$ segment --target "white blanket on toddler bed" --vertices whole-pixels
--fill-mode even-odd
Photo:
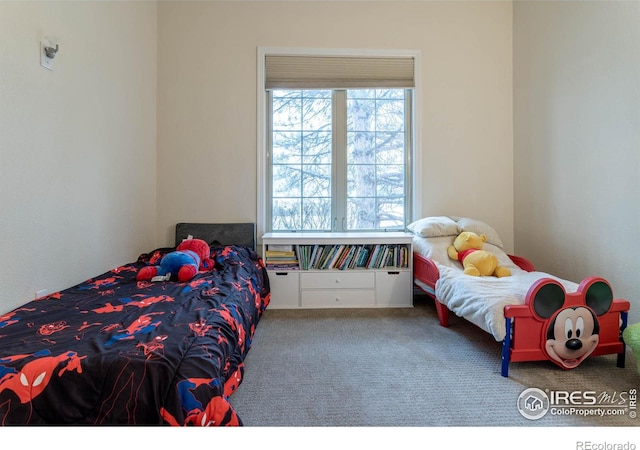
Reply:
[[[416,237],[414,241],[414,251],[433,260],[436,264],[440,274],[435,287],[436,298],[455,314],[473,323],[494,336],[496,341],[502,341],[506,334],[504,311],[506,305],[524,304],[527,292],[535,281],[542,278],[553,278],[562,284],[566,292],[575,292],[578,287],[577,283],[565,280],[544,272],[528,272],[519,268],[502,248],[486,243],[484,248],[497,256],[500,265],[508,267],[513,275],[506,277],[475,277],[464,274],[460,263],[449,258],[446,251],[452,241],[451,237],[422,238]]]
[[[459,269],[438,265],[440,277],[436,283],[435,291],[437,299],[457,315],[466,319],[493,335],[496,341],[501,341],[505,338],[506,332],[504,309],[506,305],[524,304],[527,292],[534,282],[542,278],[552,278],[559,281],[564,287],[567,292],[576,292],[578,285],[569,281],[563,280],[544,272],[528,272],[518,268],[511,268],[512,276],[500,278],[494,277],[477,277],[466,275]]]

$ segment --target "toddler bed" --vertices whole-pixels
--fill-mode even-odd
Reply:
[[[227,401],[242,380],[245,356],[249,351],[256,326],[270,299],[269,285],[265,266],[255,252],[255,224],[178,224],[176,228],[176,246],[190,235],[210,243],[214,269],[199,272],[189,281],[136,281],[136,274],[142,267],[155,264],[173,248],[161,248],[139,256],[137,261],[119,267],[67,289],[35,300],[0,316],[0,425],[46,424],[131,425],[242,425],[241,420]]]
[[[414,234],[414,281],[417,287],[434,298],[440,324],[447,327],[450,310],[491,334],[502,346],[502,358],[501,375],[508,377],[509,362],[548,360],[565,369],[575,368],[587,357],[592,355],[617,354],[617,366],[624,367],[625,347],[620,335],[626,326],[630,303],[626,300],[614,299],[611,287],[605,279],[590,276],[579,284],[539,271],[525,258],[507,254],[503,249],[503,243],[494,229],[484,222],[470,218],[440,216],[423,218],[409,225],[408,229]],[[510,269],[511,276],[499,278],[491,276],[479,277],[464,275],[461,263],[450,258],[447,252],[455,237],[465,230],[488,237],[483,248],[497,256],[499,265]]]

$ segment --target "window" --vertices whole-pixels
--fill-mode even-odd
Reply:
[[[267,55],[265,93],[265,167],[264,194],[266,231],[341,231],[404,230],[412,217],[413,161],[413,58],[368,58],[338,57],[326,58],[304,57],[304,65],[295,56],[286,61],[284,71],[271,65]],[[405,73],[397,70],[399,62]],[[374,65],[383,62],[382,70]],[[351,74],[344,74],[345,65]]]

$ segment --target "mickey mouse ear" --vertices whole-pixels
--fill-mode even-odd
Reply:
[[[530,288],[526,298],[526,302],[530,307],[535,316],[541,319],[547,319],[554,315],[564,305],[565,299],[565,291],[562,285],[558,282],[550,278],[544,278],[536,281]]]
[[[608,282],[605,279],[596,277],[589,277],[582,281],[578,289],[579,292],[583,293],[586,305],[593,309],[597,316],[602,316],[608,312],[613,302],[613,294],[612,289]]]

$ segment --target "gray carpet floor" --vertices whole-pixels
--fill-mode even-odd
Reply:
[[[491,336],[463,319],[452,315],[448,329],[439,325],[433,303],[428,297],[416,295],[413,308],[383,309],[304,310],[266,310],[253,337],[252,347],[245,361],[244,380],[229,400],[245,425],[249,427],[609,427],[638,427],[640,419],[632,417],[628,393],[640,388],[640,378],[633,353],[627,348],[626,368],[617,368],[615,355],[590,357],[574,370],[565,371],[548,361],[511,363],[508,379],[500,375],[500,344]],[[564,414],[548,414],[537,420],[526,419],[518,410],[518,397],[527,388],[537,388],[543,391],[596,392],[600,405],[608,396],[608,404],[624,403],[624,415],[583,415],[563,409]]]

